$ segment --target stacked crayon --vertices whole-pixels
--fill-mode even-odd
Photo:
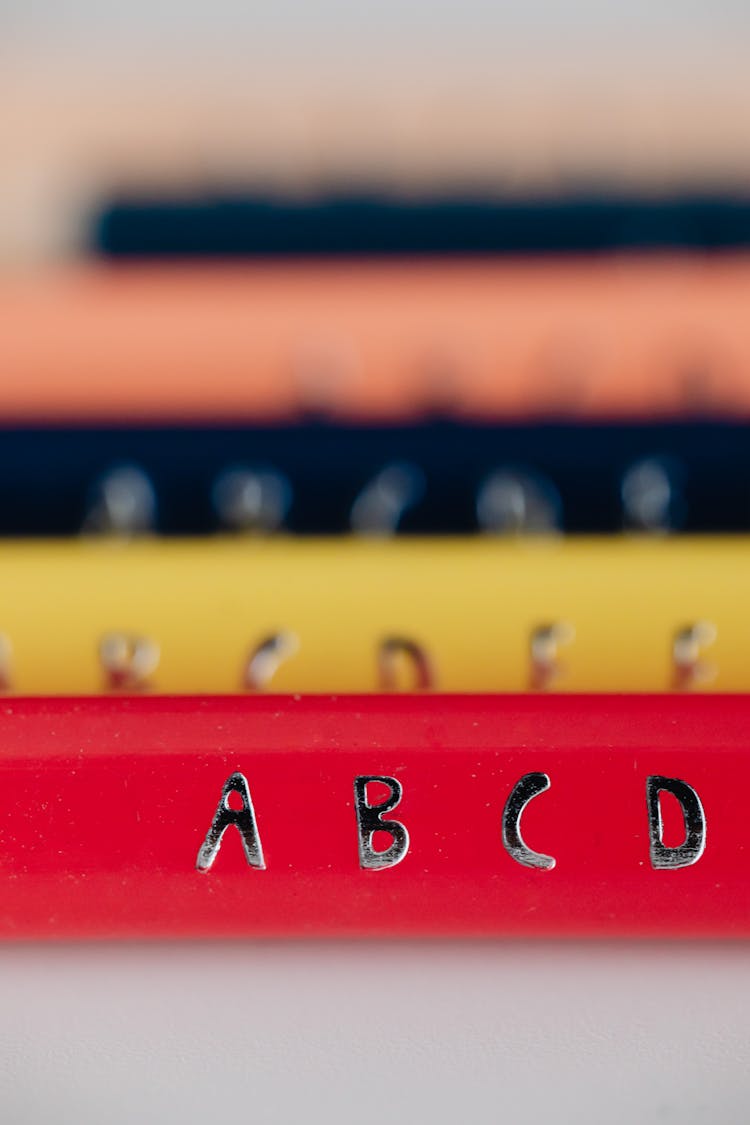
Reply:
[[[0,926],[3,936],[440,933],[449,934],[750,934],[741,860],[745,730],[750,720],[750,353],[744,319],[750,291],[747,208],[736,200],[519,203],[368,200],[286,205],[113,202],[96,221],[98,252],[87,261],[1,279],[0,402],[0,646],[3,868],[8,878]]]

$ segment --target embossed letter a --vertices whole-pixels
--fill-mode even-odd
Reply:
[[[235,826],[240,834],[245,855],[248,865],[261,870],[265,869],[265,863],[248,784],[243,774],[235,772],[228,778],[223,787],[220,801],[204,842],[199,851],[196,866],[199,871],[206,872],[212,867],[221,846],[223,835],[230,826]],[[234,809],[229,804],[232,793],[240,798],[242,808]]]

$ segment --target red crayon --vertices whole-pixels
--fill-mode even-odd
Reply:
[[[747,795],[750,790],[750,698],[743,696],[406,696],[9,699],[0,708],[0,933],[3,938],[73,938],[243,936],[581,936],[748,937],[750,930],[747,860]]]

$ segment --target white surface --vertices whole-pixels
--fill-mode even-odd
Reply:
[[[512,0],[357,0],[278,0],[274,5],[257,0],[216,0],[208,6],[204,0],[133,0],[127,5],[104,5],[98,0],[3,0],[0,11],[5,24],[20,42],[27,37],[35,44],[48,42],[56,45],[110,43],[112,36],[143,51],[173,49],[176,43],[199,43],[202,49],[214,41],[223,51],[232,52],[231,35],[247,36],[251,47],[259,38],[271,47],[297,39],[308,51],[317,46],[332,47],[335,52],[354,45],[366,50],[374,45],[413,50],[437,41],[443,48],[467,46],[480,52],[488,49],[487,34],[549,44],[557,53],[567,44],[599,44],[610,48],[628,39],[642,46],[646,38],[657,39],[659,48],[674,50],[686,42],[700,42],[706,49],[750,27],[750,11],[745,0],[631,0],[627,5],[589,0],[528,0],[522,6]]]
[[[3,1125],[71,1125],[167,1122],[357,1123],[561,1123],[588,1125],[674,1122],[731,1125],[749,1120],[750,948],[740,946],[493,944],[377,945],[249,945],[4,947],[0,952],[0,1115]]]

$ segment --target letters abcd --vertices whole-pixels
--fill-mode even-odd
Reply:
[[[0,681],[5,692],[16,694],[303,692],[675,691],[750,691],[750,538],[630,537],[580,539],[561,537],[418,539],[271,539],[223,536],[215,539],[114,541],[110,539],[5,543],[0,550],[0,587],[11,592],[0,614]]]
[[[749,761],[750,700],[743,696],[679,697],[570,696],[446,697],[421,696],[9,699],[0,709],[0,935],[5,938],[347,936],[538,936],[749,937],[750,929],[744,850]]]

